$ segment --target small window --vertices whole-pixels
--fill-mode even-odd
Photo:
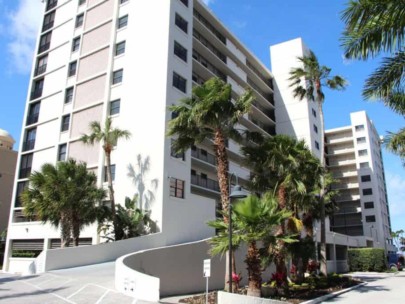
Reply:
[[[368,153],[367,149],[363,149],[358,151],[358,156],[367,156],[368,154]]]
[[[128,22],[128,15],[127,15],[120,17],[118,20],[118,29],[120,29],[126,26],[127,26]]]
[[[46,72],[47,65],[48,55],[44,55],[46,56],[39,57],[37,61],[36,67],[34,72],[34,76],[37,76],[42,74]]]
[[[113,74],[112,84],[114,85],[115,84],[121,83],[123,79],[123,69],[119,69],[121,70],[114,71]]]
[[[178,14],[176,12],[175,19],[175,23],[180,29],[186,33],[188,32],[188,22]]]
[[[44,18],[43,24],[42,31],[44,31],[48,30],[53,27],[54,23],[55,15],[55,11],[52,12],[47,14],[46,14]]]
[[[42,96],[44,83],[44,78],[36,80],[33,84],[32,89],[32,90],[30,98],[32,100],[38,98]]]
[[[77,65],[77,61],[76,61],[69,63],[68,72],[68,77],[71,77],[76,75]]]
[[[315,133],[318,133],[318,128],[314,123],[313,125],[313,129]]]
[[[24,181],[22,182],[18,182],[17,185],[15,201],[15,205],[13,206],[17,207],[15,208],[22,207],[22,203],[20,197],[20,196],[24,190],[28,187],[28,181]]]
[[[316,140],[315,142],[315,146],[318,151],[320,148],[320,146],[318,142]]]
[[[180,0],[180,2],[182,2],[187,8],[188,6],[188,0]]]
[[[179,152],[181,153],[176,152],[173,148],[173,144],[174,140],[172,138],[171,143],[171,156],[175,158],[180,159],[184,161],[185,159],[185,153],[183,152]]]
[[[61,131],[63,132],[69,130],[70,120],[70,115],[66,115],[62,117],[61,127]]]
[[[38,121],[40,109],[40,102],[38,102],[30,104],[28,113],[27,120],[26,124],[29,125],[39,122]]]
[[[372,189],[373,188],[367,188],[362,190],[363,195],[372,195],[373,194]]]
[[[365,175],[361,176],[361,181],[363,182],[367,182],[371,181],[371,176],[369,175]]]
[[[52,35],[52,32],[51,31],[41,36],[38,49],[38,54],[39,54],[49,49],[50,48],[50,44]]]
[[[358,131],[363,131],[364,129],[364,125],[356,125],[355,127],[355,131],[360,132]]]
[[[84,17],[84,13],[79,14],[81,15],[76,16],[76,20],[75,25],[76,28],[81,27],[83,25]]]
[[[35,148],[36,132],[36,128],[32,128],[32,129],[27,130],[25,135],[25,139],[23,143],[23,147],[22,151],[27,151],[32,150]]]
[[[120,4],[123,4],[129,1],[130,0],[120,0]]]
[[[72,44],[72,52],[75,52],[79,50],[80,44],[80,37],[77,37],[73,39]]]
[[[313,108],[312,110],[312,114],[315,118],[317,116],[316,112]]]
[[[46,11],[47,11],[57,6],[58,1],[56,0],[48,0],[47,2]]]
[[[367,143],[366,142],[366,137],[360,137],[355,140],[357,140],[357,144]]]
[[[376,220],[374,215],[370,216],[366,216],[365,219],[366,217],[366,222],[375,222]]]
[[[181,59],[186,62],[187,62],[187,49],[185,48],[177,42],[175,40],[174,45],[174,54]]]
[[[369,162],[361,162],[360,164],[360,168],[369,168]]]
[[[114,164],[110,165],[111,171],[111,175],[112,181],[115,181],[116,166],[117,165]],[[104,182],[108,182],[107,170],[107,166],[105,166],[104,169]]]
[[[86,3],[86,0],[79,0],[79,6],[80,6]]]
[[[120,99],[116,100],[114,100],[110,102],[110,115],[114,115],[119,114],[120,110]]]
[[[182,180],[181,180],[171,177],[170,180],[170,196],[180,198],[184,198],[184,186],[185,182]]]
[[[57,156],[58,161],[65,161],[66,159],[67,148],[67,144],[61,144],[60,146],[59,144],[58,151],[58,158]]]
[[[73,101],[74,88],[72,87],[70,87],[66,89],[65,94],[65,101],[64,99],[65,104],[67,104]]]
[[[121,54],[124,54],[125,53],[125,49],[126,43],[127,42],[123,41],[116,44],[115,52],[116,57],[117,56]]]
[[[365,202],[364,204],[364,208],[367,209],[373,209],[374,207],[374,202],[370,201],[372,202]]]
[[[186,93],[186,82],[187,82],[185,78],[181,77],[180,75],[175,72],[173,72],[173,86],[180,90],[181,91],[185,93]]]
[[[19,173],[19,178],[28,178],[31,172],[33,157],[33,153],[29,153],[31,154],[26,154],[21,156],[20,168]]]

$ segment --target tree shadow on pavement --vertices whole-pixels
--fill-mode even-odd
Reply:
[[[63,287],[59,287],[61,288],[52,288],[39,290],[31,292],[21,293],[19,293],[8,295],[3,296],[5,295],[0,296],[0,300],[3,301],[6,299],[11,299],[23,297],[27,297],[39,295],[54,293],[61,290],[66,289]]]

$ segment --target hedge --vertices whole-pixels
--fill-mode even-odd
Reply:
[[[384,249],[378,248],[360,248],[356,249],[348,249],[348,259],[349,267],[350,271],[386,271],[386,260],[385,253]]]

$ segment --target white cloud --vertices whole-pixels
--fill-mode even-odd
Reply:
[[[9,40],[7,47],[10,56],[8,59],[10,65],[9,67],[12,72],[22,73],[24,74],[30,72],[39,25],[42,19],[43,3],[39,0],[19,0],[16,9],[9,12],[7,18],[9,22],[6,34]]]
[[[214,2],[216,0],[202,0],[202,2],[206,4],[208,6]]]
[[[398,174],[394,175],[389,173],[386,173],[387,190],[389,197],[390,212],[391,216],[396,217],[401,216],[405,216],[405,179]]]

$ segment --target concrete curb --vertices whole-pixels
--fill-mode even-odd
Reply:
[[[320,303],[331,298],[337,297],[339,295],[350,291],[361,287],[367,284],[367,282],[366,282],[353,286],[346,289],[340,290],[333,293],[322,296],[308,301],[303,302],[300,304],[315,304]]]

